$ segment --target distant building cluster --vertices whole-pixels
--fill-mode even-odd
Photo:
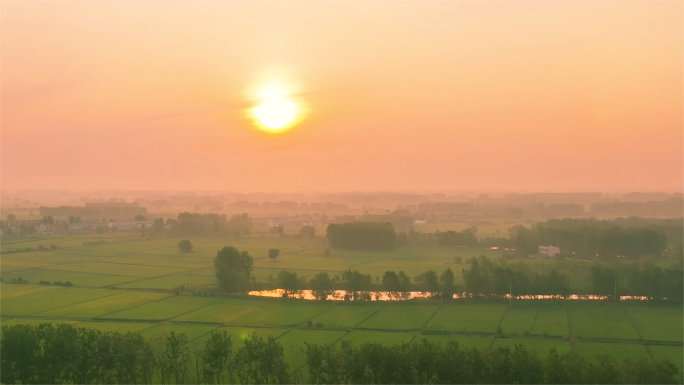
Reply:
[[[144,221],[112,221],[107,224],[110,229],[115,227],[119,230],[136,229],[142,228],[144,226],[150,228],[155,222],[151,220]]]
[[[538,246],[538,255],[544,257],[554,257],[558,254],[560,254],[560,249],[559,247],[549,246]]]

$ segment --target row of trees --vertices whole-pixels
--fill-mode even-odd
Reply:
[[[464,284],[463,291],[473,295],[496,297],[504,296],[510,292],[515,296],[526,295],[559,295],[565,297],[571,294],[614,296],[642,296],[657,300],[682,300],[684,289],[684,271],[680,262],[666,267],[660,267],[647,260],[639,264],[616,263],[612,265],[598,263],[588,264],[577,261],[560,261],[556,264],[537,266],[523,262],[511,263],[504,261],[495,262],[484,256],[469,259],[469,269],[462,270]]]
[[[669,253],[682,258],[682,235],[684,231],[680,220],[632,218],[620,218],[609,220],[568,218],[538,223],[529,227],[517,225],[508,230],[508,236],[477,238],[477,226],[459,231],[451,231],[428,233],[413,230],[397,233],[397,245],[408,245],[457,247],[471,246],[510,248],[520,255],[536,254],[539,245],[551,245],[560,247],[565,256],[591,258],[597,257],[604,258],[622,257],[661,256],[669,248]]]
[[[254,334],[245,340],[240,348],[235,348],[232,340],[225,330],[213,331],[202,347],[189,344],[186,334],[173,332],[150,339],[145,339],[138,333],[103,332],[95,329],[79,328],[69,324],[41,324],[37,326],[19,324],[2,327],[0,363],[2,367],[0,381],[4,384],[58,384],[63,383],[86,384],[143,384],[232,383],[251,384],[288,383],[287,367],[283,359],[283,348],[271,337],[264,339]]]
[[[514,246],[520,253],[535,254],[538,245],[551,245],[558,246],[566,253],[578,253],[587,257],[613,258],[618,256],[635,257],[646,255],[660,256],[667,247],[667,241],[664,234],[649,228],[642,228],[638,229],[615,226],[607,229],[585,226],[579,227],[559,227],[544,225],[540,225],[529,229],[522,226],[517,226],[511,229],[511,238],[514,242]]]
[[[575,354],[559,354],[553,349],[543,358],[519,345],[485,351],[461,348],[455,341],[443,344],[421,340],[415,343],[388,346],[373,342],[355,345],[343,340],[340,346],[307,344],[298,352],[293,349],[291,368],[284,360],[284,348],[273,337],[263,338],[253,334],[239,348],[225,330],[212,331],[203,345],[189,344],[186,335],[173,332],[146,340],[138,333],[103,332],[95,329],[78,328],[69,324],[43,324],[36,326],[20,324],[2,327],[0,365],[0,381],[5,384],[56,384],[60,383],[135,384],[238,383],[242,384],[301,383],[325,384],[418,383],[547,383],[630,384],[645,383],[664,384],[681,383],[681,373],[674,365],[666,361],[651,362],[644,359],[619,361],[606,355],[589,361]]]
[[[178,214],[177,219],[167,219],[166,223],[170,228],[171,235],[176,236],[199,235],[234,235],[247,234],[251,231],[252,225],[251,219],[248,214],[234,215],[229,219],[223,214],[208,213],[204,214],[184,212]]]
[[[356,270],[347,270],[343,274],[330,277],[327,272],[317,273],[314,277],[307,281],[307,277],[288,270],[281,270],[277,277],[268,282],[273,286],[284,291],[284,295],[290,297],[298,295],[304,290],[311,290],[314,297],[320,300],[324,300],[336,290],[346,290],[347,300],[370,300],[381,292],[398,299],[408,298],[410,291],[417,291],[427,292],[434,296],[439,296],[443,289],[446,296],[455,293],[454,276],[452,270],[448,269],[439,276],[432,269],[415,277],[415,284],[411,283],[411,278],[402,271],[386,271],[380,280],[378,276],[374,281],[370,274],[363,274]]]
[[[291,271],[283,270],[268,283],[284,290],[288,297],[306,289],[312,289],[316,298],[324,299],[333,292],[334,288],[347,291],[350,300],[370,300],[374,292],[383,291],[397,297],[407,297],[410,291],[420,291],[430,293],[435,296],[442,292],[448,297],[455,293],[465,293],[470,295],[497,298],[511,293],[516,296],[527,295],[550,295],[566,297],[571,294],[594,295],[644,296],[657,300],[681,300],[684,289],[684,268],[681,262],[665,267],[658,266],[648,259],[638,263],[591,264],[574,260],[559,260],[551,264],[531,264],[520,261],[512,263],[505,260],[494,261],[484,256],[466,260],[469,267],[462,270],[463,286],[456,285],[454,272],[447,268],[439,275],[431,269],[412,278],[403,271],[386,271],[382,277],[373,278],[356,270],[347,270],[339,276],[330,277],[328,273],[320,272],[310,279]],[[214,261],[214,266],[219,288],[227,293],[244,292],[254,289],[256,282],[252,273],[253,259],[247,251],[240,251],[233,247],[227,246],[218,251]],[[271,249],[268,256],[275,260],[279,253],[278,249]]]
[[[390,249],[394,247],[397,239],[397,235],[391,223],[365,222],[352,222],[340,224],[332,223],[327,227],[327,232],[326,236],[328,241],[333,248],[352,249]]]

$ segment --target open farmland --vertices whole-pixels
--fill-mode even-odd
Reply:
[[[427,325],[426,329],[449,330],[468,332],[473,332],[492,333],[496,331],[506,310],[506,305],[492,305],[484,304],[482,305],[446,306],[439,309]]]
[[[217,283],[212,263],[216,251],[227,243],[248,251],[255,259],[254,274],[260,282],[276,276],[284,268],[310,278],[321,270],[335,276],[352,267],[375,278],[388,270],[403,270],[412,277],[430,268],[439,271],[447,260],[456,272],[467,265],[453,263],[454,256],[468,257],[482,253],[497,259],[502,253],[496,250],[411,247],[390,251],[334,251],[326,258],[321,243],[281,238],[244,238],[230,241],[214,238],[193,239],[194,252],[180,253],[176,245],[180,239],[130,239],[108,236],[101,239],[112,243],[83,246],[94,239],[78,236],[41,242],[58,244],[60,249],[3,255],[1,276],[5,282],[20,276],[30,281],[28,285],[0,284],[0,307],[3,324],[61,322],[108,331],[138,331],[149,337],[173,331],[186,333],[192,344],[201,344],[212,330],[226,330],[238,345],[252,333],[277,338],[281,343],[298,349],[304,342],[327,343],[376,341],[385,344],[431,341],[455,341],[463,346],[484,349],[522,344],[543,355],[553,347],[561,353],[572,350],[590,356],[607,352],[621,356],[682,359],[682,306],[665,305],[577,303],[571,301],[499,303],[448,301],[442,306],[436,300],[415,300],[404,303],[371,302],[367,303],[325,302],[275,298],[233,297],[178,294],[173,289],[181,285],[201,293]],[[76,286],[70,288],[36,285],[40,280],[70,282]],[[267,258],[268,248],[279,248],[281,252],[276,261]],[[461,282],[461,275],[456,273],[456,282]]]
[[[376,313],[364,322],[359,325],[359,328],[380,329],[387,329],[410,330],[421,329],[439,308],[435,305],[392,304],[386,306],[380,311]]]

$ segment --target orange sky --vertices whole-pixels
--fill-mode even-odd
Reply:
[[[2,188],[235,190],[286,191],[374,190],[415,191],[562,191],[683,190],[684,10],[682,1],[567,1],[453,1],[437,2],[386,1],[366,2],[129,1],[121,2],[72,1],[2,2],[0,22]],[[254,89],[273,80],[287,85],[310,111],[302,123],[291,131],[276,135],[257,130],[244,115]]]

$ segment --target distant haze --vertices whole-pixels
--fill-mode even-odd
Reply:
[[[281,191],[683,191],[684,58],[684,3],[677,1],[582,1],[310,2],[24,1],[3,3],[0,18],[1,109],[1,181],[3,189],[104,189]],[[276,135],[256,130],[242,113],[251,103],[250,90],[271,79],[283,83],[300,98],[310,112],[294,130]]]

